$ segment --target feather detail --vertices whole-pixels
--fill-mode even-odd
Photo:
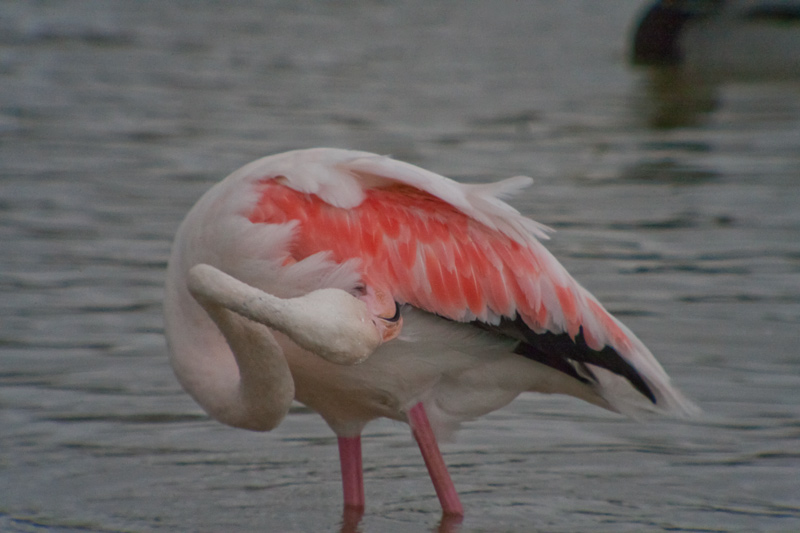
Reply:
[[[585,374],[614,409],[631,414],[652,409],[653,399],[661,407],[684,414],[692,410],[689,403],[670,387],[667,375],[643,344],[573,279],[536,237],[546,237],[546,228],[525,217],[500,199],[529,185],[530,178],[516,177],[490,185],[464,185],[406,163],[371,154],[321,149],[306,151],[300,159],[296,152],[277,156],[287,161],[270,162],[271,174],[257,178],[258,165],[250,169],[259,198],[246,215],[254,225],[293,224],[293,240],[286,250],[297,263],[326,250],[332,263],[350,263],[360,273],[362,283],[379,287],[398,301],[458,322],[481,321],[493,327],[518,318],[531,334],[563,334],[586,349]],[[633,393],[633,400],[615,400],[609,396],[627,397],[616,389],[628,387]],[[321,172],[318,157],[334,163]],[[610,363],[607,347],[619,361]]]

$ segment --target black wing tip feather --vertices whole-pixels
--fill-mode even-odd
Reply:
[[[589,384],[593,376],[591,370],[585,365],[593,365],[607,370],[624,378],[640,393],[655,405],[657,401],[655,394],[636,369],[611,347],[606,345],[600,350],[595,350],[587,345],[581,326],[577,335],[573,338],[566,332],[557,334],[552,332],[536,333],[529,328],[518,315],[513,320],[504,317],[498,326],[492,326],[479,322],[473,322],[477,326],[495,331],[521,340],[513,352],[562,372],[583,383]],[[589,376],[581,375],[577,368]]]

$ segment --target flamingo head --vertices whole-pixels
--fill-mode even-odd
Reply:
[[[358,290],[358,298],[365,303],[373,324],[380,335],[382,344],[397,337],[402,329],[403,319],[401,313],[401,307],[394,299],[388,291],[379,286],[373,285],[368,285]]]

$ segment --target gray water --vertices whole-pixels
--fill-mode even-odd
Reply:
[[[500,411],[468,424],[443,451],[468,513],[460,526],[440,522],[439,506],[406,425],[382,421],[369,425],[364,440],[367,511],[357,531],[800,531],[800,86],[796,81],[719,80],[707,85],[684,83],[677,101],[669,83],[627,65],[629,33],[645,1],[414,2],[4,1],[0,6],[0,529],[4,531],[336,531],[342,528],[340,481],[334,436],[320,418],[298,405],[278,429],[265,435],[235,430],[209,420],[179,387],[168,366],[160,308],[164,271],[171,239],[182,217],[203,191],[243,163],[282,150],[324,145],[379,151],[467,182],[530,174],[537,183],[511,202],[521,211],[559,230],[548,244],[569,270],[646,342],[678,384],[706,413],[699,421],[635,423],[569,398],[528,395]]]

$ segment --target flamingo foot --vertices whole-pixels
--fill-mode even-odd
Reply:
[[[463,507],[443,459],[426,413],[422,403],[418,403],[409,410],[408,415],[413,435],[418,444],[438,498],[441,504],[444,515],[464,516]]]
[[[364,515],[364,509],[345,506],[342,513],[342,521],[339,533],[361,533],[362,530],[358,527]]]

